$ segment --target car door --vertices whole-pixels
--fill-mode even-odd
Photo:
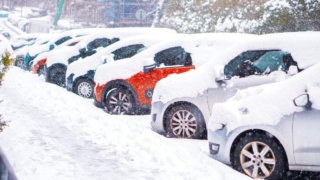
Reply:
[[[237,91],[243,89],[254,86],[271,83],[276,81],[278,77],[278,73],[269,73],[276,71],[280,71],[287,72],[291,65],[296,65],[296,63],[291,57],[290,53],[278,50],[259,50],[255,51],[249,51],[242,53],[238,56],[229,62],[224,68],[224,74],[227,79],[217,82],[218,88],[211,88],[207,90],[208,107],[211,114],[211,109],[214,103],[224,102],[228,99],[235,95]]]
[[[293,146],[296,163],[298,165],[307,165],[320,166],[320,135],[319,131],[320,127],[320,111],[315,109],[306,110],[301,112],[297,112],[294,114],[293,127]]]

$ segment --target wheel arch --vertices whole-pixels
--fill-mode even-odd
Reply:
[[[105,98],[107,92],[116,86],[120,86],[119,85],[129,90],[132,94],[134,98],[135,104],[137,106],[141,105],[140,104],[139,101],[137,94],[135,90],[130,84],[123,80],[113,80],[109,82],[104,86],[104,87],[101,94],[101,102],[103,106],[106,106],[105,101],[106,96]]]
[[[289,165],[289,159],[288,159],[290,155],[287,153],[289,152],[288,150],[283,144],[280,137],[279,138],[278,134],[273,131],[271,132],[267,130],[260,128],[253,128],[249,129],[246,129],[242,131],[240,131],[240,133],[233,137],[231,141],[228,142],[232,142],[228,145],[228,151],[225,151],[229,154],[229,158],[230,162],[232,162],[234,157],[234,151],[236,147],[236,146],[240,141],[241,138],[245,136],[249,133],[257,133],[264,134],[276,141],[276,142],[284,151],[285,162]],[[232,137],[232,136],[233,135],[229,136]]]
[[[166,107],[165,108],[162,119],[163,127],[166,133],[167,133],[167,124],[166,119],[167,115],[170,111],[173,108],[177,106],[179,106],[185,104],[190,105],[197,109],[198,109],[198,110],[204,121],[205,121],[204,118],[203,112],[193,103],[188,101],[179,101],[171,103]],[[205,122],[205,126],[206,130],[204,131],[207,131],[207,125]]]
[[[49,82],[50,74],[51,71],[55,68],[61,67],[65,69],[66,71],[67,69],[67,65],[60,63],[56,63],[48,67],[46,63],[45,66],[45,72],[46,82]]]

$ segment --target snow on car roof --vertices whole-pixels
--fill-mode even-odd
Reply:
[[[109,29],[101,32],[98,32],[88,36],[76,45],[75,47],[71,48],[65,48],[61,49],[58,54],[50,54],[48,57],[47,61],[47,65],[50,66],[53,64],[60,62],[61,63],[67,63],[68,59],[73,56],[78,55],[80,49],[86,47],[86,45],[96,39],[101,38],[109,38],[107,39],[119,38],[120,40],[126,38],[131,37],[136,35],[152,33],[158,32],[171,33],[175,33],[176,31],[170,29],[162,28],[117,28],[113,29]]]
[[[177,35],[174,33],[164,33],[166,34],[161,33],[161,34],[157,33],[153,33],[151,34],[147,34],[139,35],[124,39],[117,42],[109,46],[108,46],[102,50],[91,56],[87,57],[80,61],[77,61],[69,65],[67,70],[66,77],[67,77],[72,73],[73,73],[75,77],[82,75],[86,73],[88,69],[93,69],[95,70],[98,66],[102,65],[102,56],[108,55],[112,53],[114,51],[122,47],[129,46],[129,45],[142,44],[147,48],[158,43],[167,39],[170,39]],[[114,60],[110,56],[110,58],[111,59],[107,58],[110,59]]]
[[[298,64],[298,68],[304,69],[320,61],[320,32],[295,32],[293,33],[280,33],[261,35],[235,44],[226,49],[212,60],[195,70],[193,70],[177,75],[171,75],[158,82],[154,91],[153,101],[161,101],[165,103],[176,98],[191,97],[195,97],[203,93],[206,89],[219,87],[215,81],[216,74],[215,73],[215,68],[222,67],[235,57],[243,52],[253,50],[266,50],[279,49],[285,51],[290,52],[293,58]],[[170,90],[166,87],[171,87]]]
[[[224,103],[217,103],[213,106],[211,115],[208,125],[209,129],[215,130],[219,124],[226,124],[228,133],[233,130],[241,126],[260,125],[275,125],[280,122],[281,118],[287,115],[291,115],[295,112],[303,111],[304,108],[300,107],[296,107],[293,103],[293,99],[307,92],[310,96],[310,100],[312,101],[312,108],[319,109],[320,111],[320,82],[319,78],[320,74],[320,63],[317,64],[284,81],[255,87],[248,88],[243,90],[239,90],[236,95]]]
[[[24,39],[36,38],[40,38],[46,36],[50,35],[49,34],[43,33],[29,33],[31,34],[26,34],[13,37],[10,41],[12,43],[18,40],[22,39],[26,40]]]
[[[247,38],[254,35],[243,34],[223,33],[205,33],[203,34],[196,34],[190,35],[182,34],[178,35],[170,40],[165,41],[153,46],[146,50],[128,59],[125,59],[117,62],[104,65],[100,66],[97,70],[94,79],[96,83],[103,84],[114,79],[124,79],[128,78],[137,73],[143,70],[143,66],[148,65],[155,64],[153,59],[156,53],[166,49],[179,46],[183,48],[187,52],[191,54],[193,65],[197,66],[201,65],[211,58],[213,55],[218,53],[225,48],[237,41],[237,40]]]

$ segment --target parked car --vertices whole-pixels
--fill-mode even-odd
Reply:
[[[228,48],[211,61],[193,71],[176,76],[171,76],[159,82],[154,91],[154,96],[152,100],[151,125],[153,130],[168,137],[187,138],[201,139],[207,137],[206,125],[212,112],[211,108],[215,103],[224,102],[235,94],[239,89],[266,84],[286,79],[319,61],[320,57],[320,40],[320,32],[299,32],[297,33],[285,33],[262,35],[246,41],[240,42]]]
[[[48,36],[48,34],[40,33],[35,33],[31,34],[27,34],[13,37],[10,41],[12,44],[13,51],[23,47],[27,45],[31,45],[35,43],[38,40],[43,37]]]
[[[60,45],[70,39],[81,36],[99,32],[102,31],[106,30],[104,29],[97,29],[91,28],[93,29],[80,29],[67,31],[62,33],[53,35],[53,36],[49,42],[45,44],[36,46],[32,46],[28,48],[28,52],[27,54],[24,58],[20,56],[18,60],[23,59],[24,63],[24,68],[27,70],[31,70],[30,68],[33,62],[34,58],[35,58],[40,54],[44,52],[47,52],[52,50],[56,47]]]
[[[148,113],[150,109],[153,90],[157,82],[171,74],[179,73],[183,73],[203,64],[209,60],[219,52],[235,42],[251,37],[253,35],[241,34],[231,34],[216,33],[212,34],[181,35],[175,38],[160,43],[130,58],[125,59],[112,63],[105,64],[99,67],[95,73],[94,80],[96,85],[94,94],[95,106],[102,107],[108,112],[114,114],[133,114]]]
[[[9,12],[7,11],[0,10],[0,18],[8,18],[9,14]]]
[[[66,46],[70,47],[74,46],[78,43],[85,38],[87,37],[85,36],[81,36],[69,40],[63,43],[59,46],[53,50],[49,52],[46,52],[42,53],[35,58],[31,67],[32,70],[34,74],[43,75],[45,75],[45,65],[47,60],[47,56],[52,53],[56,53],[60,51],[58,50],[61,49],[65,47]]]
[[[111,63],[111,62],[120,60],[125,58],[129,58],[146,49],[162,41],[173,38],[173,37],[178,35],[174,33],[168,34],[170,33],[156,33],[154,34],[150,34],[134,36],[117,42],[105,48],[94,55],[88,57],[80,61],[76,61],[68,66],[66,76],[66,86],[68,91],[71,91],[83,97],[88,98],[93,98],[94,82],[94,77],[96,69],[100,66],[106,63]]]
[[[319,131],[320,123],[319,119],[320,113],[320,63],[317,64],[290,78],[281,82],[260,86],[239,91],[235,96],[224,103],[218,103],[213,106],[212,111],[212,115],[208,124],[208,136],[210,153],[213,158],[227,164],[232,165],[233,168],[255,179],[262,179],[273,180],[284,179],[287,175],[287,170],[308,171],[320,171],[320,136]],[[305,58],[309,58],[307,53]]]
[[[60,86],[65,87],[65,82],[67,67],[68,65],[81,58],[82,59],[92,55],[103,48],[108,46],[120,40],[137,35],[142,34],[147,34],[159,32],[168,33],[177,33],[173,30],[164,28],[117,28],[115,29],[109,29],[105,31],[93,34],[87,37],[80,42],[76,46],[70,47],[65,47],[54,53],[49,54],[47,58],[46,66],[45,70],[46,82],[54,83]]]

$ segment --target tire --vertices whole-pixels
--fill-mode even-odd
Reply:
[[[18,58],[16,61],[16,66],[22,69],[26,69],[24,67],[24,59],[22,58]]]
[[[74,92],[80,96],[86,98],[93,98],[94,86],[94,82],[91,81],[91,80],[84,78],[79,79],[76,83],[74,88]]]
[[[32,70],[33,60],[31,60],[30,62],[29,60],[28,66],[28,70],[31,71]]]
[[[43,65],[39,67],[37,73],[39,76],[44,75],[45,75],[45,70],[44,65]]]
[[[166,125],[167,137],[183,138],[190,139],[206,139],[207,137],[206,124],[204,120],[203,116],[199,109],[193,105],[189,104],[181,104],[175,106],[171,109],[169,111],[165,116],[166,120]]]
[[[123,114],[128,114],[130,115],[135,114],[135,105],[134,98],[131,92],[126,88],[119,86],[118,86],[114,88],[107,92],[105,100],[105,106],[109,114],[114,114],[118,115]]]
[[[55,67],[54,67],[50,70],[49,75],[48,82],[55,84],[62,87],[65,87],[66,68],[65,68],[61,66],[57,66]]]
[[[241,138],[236,146],[231,159],[232,167],[237,170],[247,175],[252,178],[257,179],[276,180],[285,178],[287,176],[288,168],[285,153],[281,145],[276,141],[272,138],[262,133],[252,132],[253,133],[248,133],[243,137]],[[265,160],[268,159],[268,161]]]

